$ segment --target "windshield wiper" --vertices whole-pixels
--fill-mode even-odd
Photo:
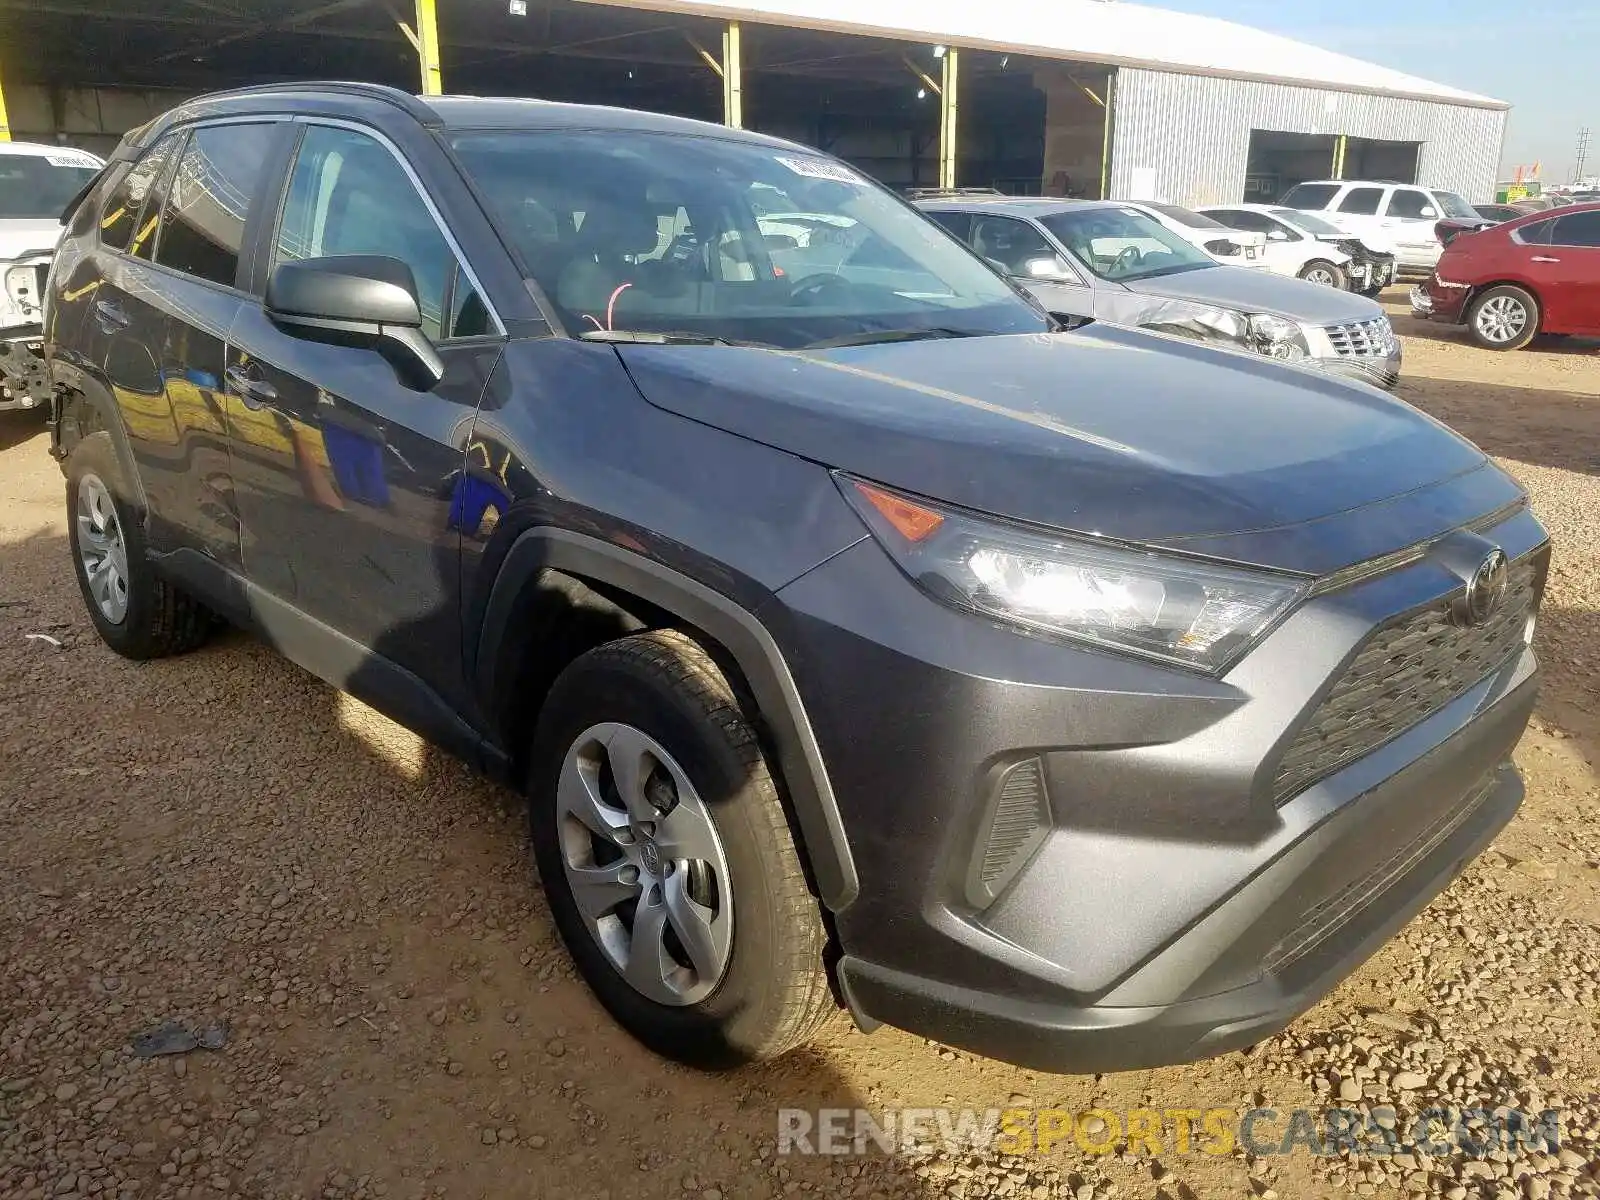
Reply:
[[[821,349],[906,341],[981,336],[978,332],[945,327],[921,327],[917,328],[871,330],[824,339],[805,344],[801,349]]]
[[[587,330],[578,335],[582,340],[614,344],[681,345],[721,345],[741,347],[773,349],[772,344],[756,341],[740,340],[693,332],[625,330]]]

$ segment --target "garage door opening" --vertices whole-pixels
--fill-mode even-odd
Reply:
[[[1297,183],[1328,178],[1332,170],[1337,139],[1333,134],[1317,135],[1265,130],[1251,130],[1243,201],[1254,203],[1272,203]]]
[[[1346,143],[1340,177],[1348,179],[1380,180],[1388,182],[1416,184],[1420,143],[1348,137]]]

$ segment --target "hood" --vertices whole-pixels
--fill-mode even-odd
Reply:
[[[0,219],[0,261],[11,262],[32,251],[53,252],[65,228],[54,218],[34,219],[18,219]]]
[[[964,507],[1051,527],[1146,542],[1258,532],[1334,516],[1360,523],[1359,509],[1485,467],[1484,454],[1438,423],[1376,389],[1241,353],[1098,323],[1070,333],[981,337],[794,353],[718,346],[615,346],[644,396],[656,406],[832,467]],[[1282,555],[1253,562],[1307,570],[1292,539],[1277,538]],[[1457,523],[1474,515],[1445,513],[1436,518]]]
[[[1269,313],[1313,325],[1341,324],[1370,320],[1383,315],[1383,309],[1374,301],[1349,292],[1280,275],[1226,266],[1206,267],[1141,280],[1123,281],[1125,287],[1140,294],[1202,302],[1253,313]]]

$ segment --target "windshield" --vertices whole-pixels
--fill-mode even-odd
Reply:
[[[1213,218],[1179,206],[1150,203],[1149,208],[1185,226],[1202,229],[1225,229],[1229,228]]]
[[[1050,320],[944,229],[841,162],[816,154],[727,139],[625,130],[462,132],[451,143],[525,267],[573,334],[677,333],[792,349],[845,339],[857,343],[927,331],[942,336],[1044,331]]]
[[[10,153],[0,153],[0,219],[58,219],[68,204],[100,170],[100,165],[90,156],[64,147],[58,154],[43,155]]]
[[[1433,194],[1444,216],[1474,218],[1480,214],[1458,194],[1442,191],[1435,191]]]
[[[1345,232],[1332,223],[1310,213],[1290,208],[1279,207],[1270,210],[1271,215],[1304,231],[1318,236],[1331,235],[1348,236]]]
[[[1090,207],[1079,210],[1052,214],[1042,218],[1043,223],[1068,250],[1099,278],[1118,282],[1142,279],[1218,265],[1200,249],[1135,209],[1115,207]]]

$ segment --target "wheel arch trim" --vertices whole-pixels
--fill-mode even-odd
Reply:
[[[148,527],[149,517],[148,498],[117,403],[109,390],[94,376],[78,367],[57,359],[53,364],[53,377],[58,387],[52,406],[52,448],[63,461],[66,455],[62,447],[62,422],[65,416],[65,404],[60,388],[77,393],[81,400],[101,414],[101,427],[108,432],[127,481],[134,491],[142,522]]]
[[[821,751],[789,666],[772,635],[752,612],[679,571],[599,539],[565,529],[540,526],[523,531],[509,549],[491,588],[477,644],[473,675],[480,699],[494,696],[497,654],[516,609],[520,593],[548,569],[613,586],[673,615],[713,638],[732,656],[750,688],[773,740],[804,852],[822,901],[834,913],[846,908],[859,893],[859,880]]]

